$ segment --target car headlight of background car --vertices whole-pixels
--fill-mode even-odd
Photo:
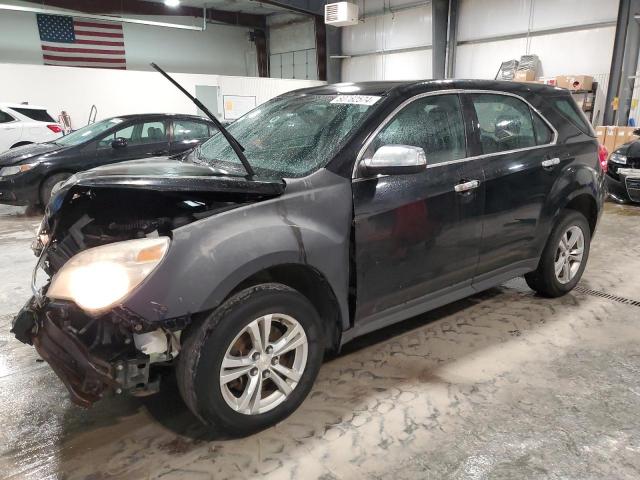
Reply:
[[[614,153],[610,156],[609,160],[614,163],[626,165],[627,163],[627,156],[621,154],[615,153]]]
[[[10,176],[30,170],[40,163],[35,161],[35,163],[31,163],[16,165],[14,166],[4,167],[0,169],[0,177]]]
[[[99,314],[123,299],[145,279],[157,266],[167,253],[170,241],[168,237],[160,237],[123,241],[89,249],[79,253],[73,257],[54,275],[47,293],[48,298],[70,300],[90,314]]]

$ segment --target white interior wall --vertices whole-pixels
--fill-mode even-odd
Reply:
[[[317,55],[315,41],[315,27],[313,19],[304,15],[279,14],[268,17],[269,31],[270,75],[275,78],[318,79],[317,67]]]
[[[205,31],[182,30],[145,25],[123,23],[127,68],[131,70],[151,70],[149,63],[156,62],[167,70],[181,72],[251,76],[257,74],[255,46],[248,38],[249,28],[209,24]],[[7,63],[43,64],[40,42],[35,13],[7,11],[3,10],[0,14],[0,62]],[[177,17],[137,16],[142,19],[192,25],[202,25],[202,20],[188,17]]]
[[[342,81],[422,79],[431,77],[432,10],[430,2],[422,2],[402,0],[366,1],[360,0],[361,21],[358,25],[342,28],[342,53],[351,57],[342,61]]]
[[[194,104],[158,73],[127,70],[115,70],[0,63],[0,77],[2,81],[2,94],[0,101],[20,103],[25,102],[46,107],[51,114],[57,116],[63,109],[70,114],[75,129],[86,124],[91,106],[95,104],[98,110],[97,120],[123,114],[160,112],[197,114],[197,110]],[[220,95],[256,96],[256,103],[260,104],[279,94],[295,89],[322,84],[318,81],[273,79],[267,78],[175,73],[173,77],[194,96],[196,85],[220,86]],[[217,104],[222,105],[222,97]]]
[[[599,87],[594,109],[596,113],[603,108],[615,37],[615,25],[594,26],[599,23],[615,23],[619,0],[461,0],[458,27],[458,42],[464,42],[456,48],[455,78],[494,78],[502,61],[517,59],[526,54],[536,54],[540,59],[540,76],[549,76],[580,74],[591,75],[598,81]],[[524,35],[519,38],[483,41],[503,35]],[[543,30],[571,28],[570,31],[535,34]]]

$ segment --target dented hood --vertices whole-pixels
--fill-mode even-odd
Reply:
[[[285,191],[285,182],[280,179],[249,179],[245,177],[229,175],[213,167],[181,161],[167,157],[156,157],[148,159],[129,161],[101,167],[75,174],[54,193],[47,207],[46,217],[51,218],[61,209],[71,191],[75,192],[99,189],[154,192],[158,194],[167,193],[204,194],[222,197],[228,200],[237,199],[243,202],[279,196]]]
[[[249,180],[244,177],[224,174],[225,172],[214,167],[181,161],[167,157],[155,157],[147,159],[124,162],[97,168],[77,174],[73,178],[66,186],[76,185],[94,187],[106,187],[113,186],[117,187],[150,189],[162,191],[215,191],[264,194],[278,195],[284,192],[284,184],[283,180],[257,179]]]

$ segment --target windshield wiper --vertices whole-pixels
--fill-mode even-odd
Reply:
[[[198,99],[193,96],[155,63],[150,63],[152,67],[166,78],[191,100],[194,104],[208,116],[220,131],[236,154],[246,171],[249,177],[254,177],[255,173],[249,162],[244,154],[244,149],[240,143],[233,137],[221,123]]]

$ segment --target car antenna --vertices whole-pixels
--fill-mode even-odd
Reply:
[[[201,110],[209,117],[228,142],[234,151],[244,167],[249,177],[254,177],[255,173],[243,152],[244,152],[244,148],[227,130],[221,123],[198,99],[193,96],[184,88],[161,68],[156,64],[152,62],[150,65],[174,85],[183,93]]]

